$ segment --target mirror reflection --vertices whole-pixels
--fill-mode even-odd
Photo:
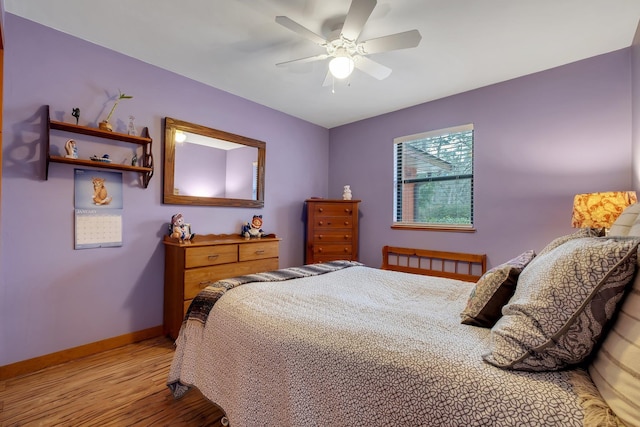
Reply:
[[[165,164],[164,203],[176,204],[263,207],[265,143],[260,141],[186,122],[170,118],[165,118]]]

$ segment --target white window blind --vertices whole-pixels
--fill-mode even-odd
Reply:
[[[461,126],[396,138],[394,140],[394,225],[471,228],[473,224],[473,124]]]

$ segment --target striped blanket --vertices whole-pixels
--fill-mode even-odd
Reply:
[[[239,276],[218,281],[208,286],[204,289],[195,297],[186,314],[184,320],[196,320],[204,324],[206,321],[211,310],[217,301],[227,292],[236,287],[247,283],[256,282],[275,282],[318,275],[334,271],[353,266],[362,266],[361,262],[340,260],[317,264],[312,264],[247,275]]]

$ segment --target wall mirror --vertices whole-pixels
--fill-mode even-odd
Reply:
[[[243,207],[264,207],[264,198],[266,143],[258,140],[167,117],[164,124],[165,130],[164,153],[164,189],[163,202],[167,204]]]

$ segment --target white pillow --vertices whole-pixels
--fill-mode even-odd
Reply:
[[[624,236],[631,235],[640,236],[640,224],[635,224],[640,213],[640,203],[635,204],[631,205],[624,210],[616,220],[609,230],[609,235],[618,236]],[[631,234],[631,229],[634,227],[634,223],[636,226],[633,232],[636,234]]]
[[[591,378],[605,401],[618,417],[626,424],[630,426],[640,426],[640,274],[637,274],[631,290],[621,306],[619,314],[602,345],[588,369]],[[640,236],[640,203],[629,206],[614,223],[610,230],[609,236]]]

